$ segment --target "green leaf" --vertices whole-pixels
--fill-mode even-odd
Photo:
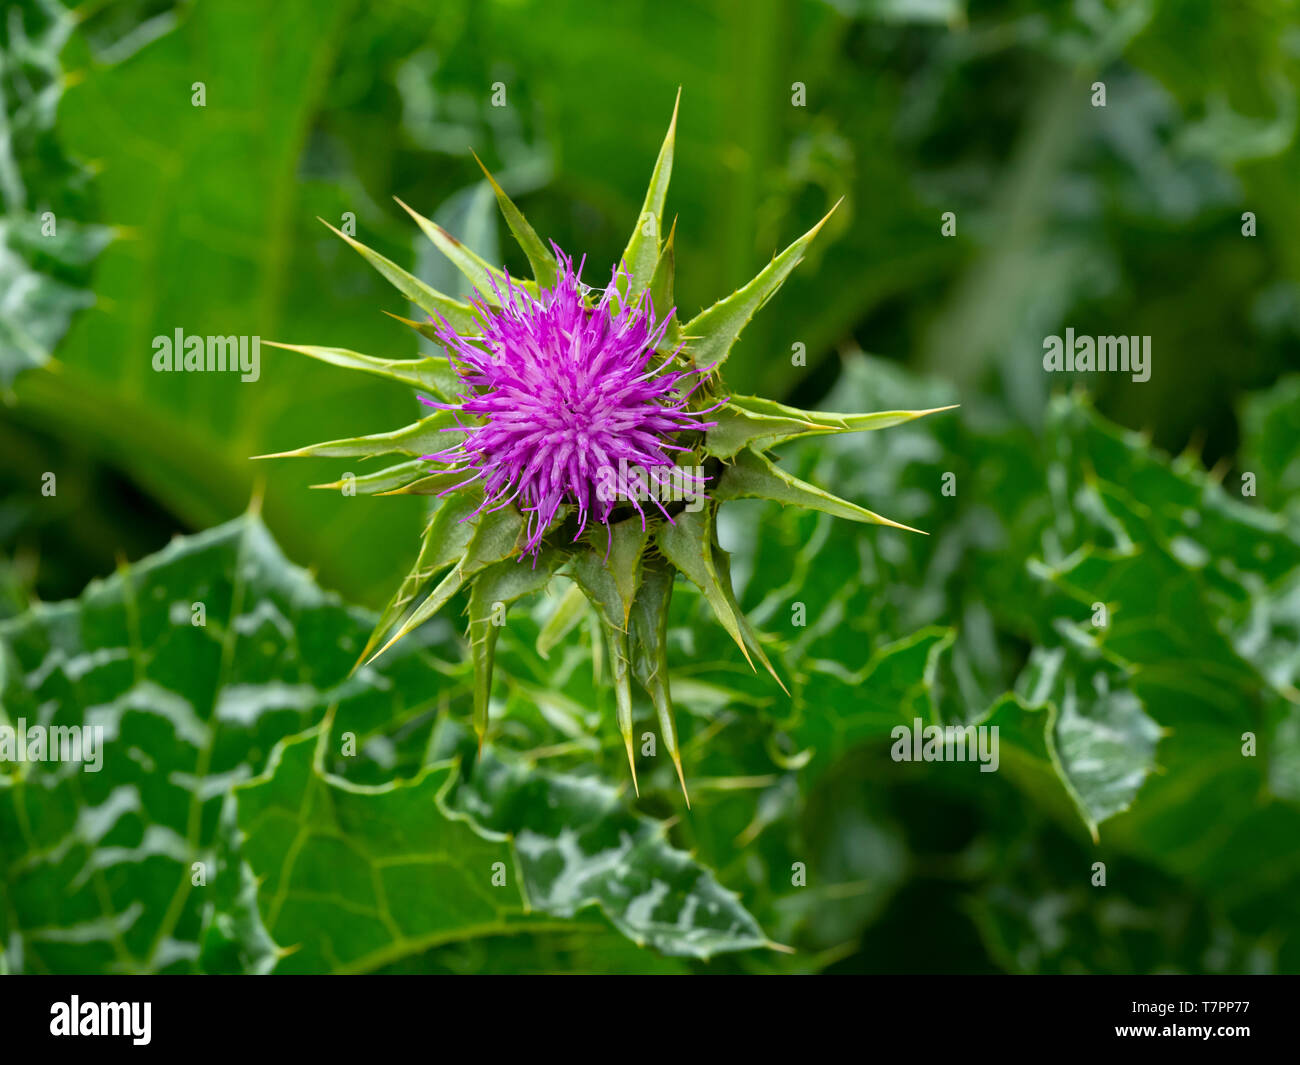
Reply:
[[[430,766],[411,779],[374,787],[357,786],[324,771],[321,747],[330,739],[327,727],[290,738],[274,750],[267,774],[237,789],[240,828],[245,835],[244,854],[258,883],[257,901],[262,923],[281,948],[275,971],[283,973],[363,973],[445,943],[499,932],[524,919],[529,907],[510,843],[501,833],[486,833],[444,807],[445,796],[454,783],[455,766]]]
[[[361,507],[340,514],[334,498],[301,491],[302,472],[286,463],[258,467],[247,456],[411,422],[410,393],[376,378],[342,380],[319,365],[262,348],[257,380],[229,372],[154,372],[151,353],[159,338],[241,336],[320,340],[351,350],[414,355],[417,343],[374,312],[390,292],[380,276],[349,261],[352,253],[314,219],[319,215],[338,224],[344,211],[357,212],[362,237],[396,247],[412,228],[357,196],[356,176],[334,167],[314,171],[302,131],[338,122],[353,130],[368,106],[338,97],[332,72],[353,44],[365,51],[375,40],[340,0],[285,3],[251,21],[230,5],[180,5],[98,4],[67,18],[69,76],[58,112],[57,141],[71,157],[96,162],[95,183],[72,202],[64,199],[51,172],[33,190],[46,188],[62,234],[65,219],[96,219],[128,228],[95,260],[95,306],[75,316],[57,351],[57,373],[34,369],[13,384],[24,422],[57,439],[74,440],[176,519],[176,528],[205,529],[240,512],[259,481],[266,480],[264,518],[288,552],[356,599],[381,601],[400,578],[423,517],[418,502],[397,503],[377,528]],[[226,90],[207,79],[206,107],[189,107],[190,78],[169,106],[160,106],[179,70],[223,69]],[[42,107],[53,100],[41,81],[30,79]],[[111,563],[115,535],[101,531]]]
[[[207,912],[217,898],[232,906],[242,892],[242,861],[221,840],[220,815],[234,785],[261,772],[274,745],[288,735],[317,724],[332,706],[345,722],[372,717],[393,721],[437,703],[440,685],[428,654],[412,645],[377,668],[348,673],[373,619],[319,588],[308,573],[288,563],[255,515],[173,542],[157,554],[92,584],[78,600],[38,606],[0,625],[0,724],[102,727],[102,745],[83,762],[0,761],[0,894],[5,900],[4,968],[35,972],[196,971]],[[211,932],[213,951],[225,958],[257,954],[248,922],[229,912]],[[250,942],[218,948],[238,927],[248,928]],[[448,626],[441,633],[445,655],[455,654],[454,634]],[[195,884],[195,863],[202,863],[207,883]]]
[[[19,371],[48,363],[74,315],[97,302],[90,285],[92,262],[123,230],[86,223],[86,191],[94,174],[91,167],[66,150],[55,126],[61,100],[75,73],[64,71],[61,57],[79,24],[101,13],[87,9],[74,14],[53,0],[36,4],[13,5],[0,34],[0,67],[6,80],[0,96],[0,154],[5,160],[0,186],[0,290],[6,294],[4,313],[0,317],[0,390],[7,391]],[[139,20],[126,16],[128,34]]]
[[[835,678],[873,647],[918,624],[961,622],[955,644],[934,663],[935,686],[918,702],[944,722],[973,722],[988,705],[1001,728],[1004,776],[1024,790],[1024,807],[1046,814],[1080,838],[1074,861],[1089,862],[1086,829],[1096,827],[1108,854],[1145,878],[1176,881],[1178,894],[1220,914],[1228,937],[1245,929],[1298,929],[1300,912],[1291,902],[1300,868],[1281,841],[1300,831],[1300,816],[1287,784],[1289,696],[1296,674],[1294,604],[1300,549],[1294,529],[1230,482],[1225,492],[1192,456],[1164,457],[1143,437],[1107,423],[1075,395],[1052,402],[1043,436],[1005,422],[946,418],[931,426],[907,425],[887,433],[795,443],[784,456],[811,481],[908,505],[909,522],[931,529],[932,538],[857,538],[844,523],[770,506],[755,510],[727,530],[749,577],[745,593],[755,624],[780,619],[795,598],[806,604],[808,625],[793,638],[789,654],[827,659],[825,670],[813,663],[797,695],[816,692],[817,707],[849,705],[863,685],[840,687]],[[941,391],[877,360],[853,359],[829,403],[839,410],[933,406],[947,400]],[[934,491],[944,471],[955,471],[962,488],[955,498]],[[1053,687],[1033,683],[1064,652]],[[795,699],[801,713],[800,742],[814,713]],[[1026,643],[1033,671],[1017,680]],[[971,801],[984,802],[988,787],[971,787]],[[1256,757],[1248,756],[1247,733],[1258,743]],[[990,839],[1010,831],[997,819]],[[1073,691],[1071,720],[1061,709]],[[1267,953],[1261,967],[1279,964]]]
[[[35,971],[194,971],[361,972],[417,958],[437,946],[503,933],[585,928],[580,918],[598,909],[628,938],[688,958],[771,945],[754,920],[703,866],[668,844],[664,825],[629,813],[615,790],[588,779],[507,765],[487,751],[470,781],[454,791],[455,767],[445,762],[376,786],[360,786],[327,771],[350,735],[366,736],[373,721],[397,728],[440,702],[439,673],[422,651],[398,656],[349,678],[348,665],[370,619],[316,588],[307,574],[286,564],[256,518],[186,539],[88,590],[80,602],[42,606],[1,626],[6,713],[36,721],[42,704],[57,704],[53,725],[99,722],[109,731],[101,773],[79,773],[51,763],[6,764],[0,794],[0,878],[6,902],[5,968]],[[542,573],[511,560],[493,592],[509,596]],[[207,625],[191,625],[190,598],[203,587]],[[207,885],[193,884],[195,861],[207,868]]]
[[[774,258],[754,279],[740,289],[711,306],[683,326],[683,333],[688,339],[688,351],[696,365],[718,367],[725,361],[744,327],[758,310],[777,292],[785,280],[802,259],[809,245],[834,211],[834,206],[831,211],[811,229]]]
[[[1295,803],[1300,803],[1300,707],[1288,705],[1276,724],[1271,741],[1272,752],[1269,768],[1269,789],[1272,794]]]
[[[244,973],[267,974],[273,969],[280,955],[280,950],[266,929],[257,908],[257,884],[253,873],[243,858],[243,838],[238,827],[238,810],[233,798],[221,807],[211,868],[215,875],[215,882],[210,884],[210,904],[206,907],[199,935],[198,967],[204,973],[228,975]]]
[[[681,92],[679,88],[670,124],[653,169],[642,208],[621,260],[630,275],[626,283],[625,298],[632,299],[648,288],[660,257],[660,236],[662,232],[662,215],[673,164],[677,118]]]
[[[543,242],[512,200],[507,195],[476,154],[475,159],[479,164],[497,199],[501,211],[511,232],[529,260],[538,287],[544,289],[554,287],[558,268],[554,254]]]
[[[730,458],[745,447],[761,452],[791,440],[816,436],[883,429],[946,410],[956,409],[952,406],[910,411],[887,411],[859,414],[842,414],[798,409],[758,397],[732,396],[724,407],[709,416],[717,425],[706,432],[703,448],[706,454],[725,459]]]
[[[562,923],[557,927],[517,928],[500,935],[490,935],[443,945],[423,954],[403,959],[379,970],[380,974],[447,975],[554,975],[569,972],[639,975],[686,975],[692,971],[686,960],[649,953],[613,930],[589,923]]]
[[[1288,512],[1293,518],[1300,517],[1300,375],[1290,375],[1268,390],[1248,396],[1241,406],[1243,449],[1237,466],[1242,472],[1237,483],[1245,487],[1245,474],[1250,473],[1255,480],[1254,497],[1268,510]]]
[[[1024,770],[1023,760],[1016,762],[1014,751],[1031,753],[1030,766],[1040,779],[1031,789],[1042,795],[1042,788],[1063,789],[1096,842],[1101,823],[1129,808],[1155,765],[1156,747],[1162,732],[1118,672],[1095,660],[1083,660],[1078,646],[1047,651],[1037,648],[1014,693],[994,705],[983,725],[1000,727],[1003,749],[1012,755],[1010,771]]]
[[[420,214],[398,199],[398,204],[411,215],[425,234],[435,245],[463,274],[485,302],[492,304],[499,303],[497,291],[504,297],[506,290],[506,274],[498,268],[493,267],[438,225]],[[511,279],[511,284],[533,294],[537,292],[537,282],[520,279]]]
[[[846,663],[816,659],[809,661],[809,674],[791,731],[800,747],[810,751],[810,777],[824,770],[836,758],[871,740],[885,741],[898,726],[912,727],[917,718],[925,725],[939,723],[933,689],[939,661],[953,643],[953,631],[932,626],[874,649],[862,648],[863,665],[849,670]]]
[[[430,315],[445,319],[450,326],[463,335],[476,335],[481,328],[477,313],[471,305],[437,291],[388,259],[321,219],[320,221],[345,241],[408,300]]]
[[[556,917],[571,918],[596,905],[625,937],[668,954],[704,958],[723,952],[773,946],[736,895],[722,887],[711,873],[667,841],[664,824],[630,813],[616,790],[592,778],[550,773],[501,761],[486,750],[473,775],[452,798],[455,807],[469,811],[482,828],[509,833],[514,843],[529,900],[536,909]]]
[[[713,493],[715,499],[761,498],[788,505],[822,511],[837,517],[859,522],[883,525],[912,532],[920,531],[893,521],[837,497],[780,470],[766,458],[749,450],[744,450],[737,455],[734,463],[727,467]]]

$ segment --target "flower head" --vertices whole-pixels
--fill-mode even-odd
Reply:
[[[620,494],[646,519],[636,495],[609,489],[625,479],[619,471],[642,467],[653,484],[664,484],[675,464],[671,453],[690,450],[674,440],[682,433],[713,428],[704,416],[721,405],[691,411],[689,401],[704,378],[698,368],[674,369],[677,351],[656,357],[674,313],[671,309],[657,319],[649,294],[628,303],[619,298],[619,282],[627,276],[616,269],[607,287],[594,290],[581,281],[582,268],[553,244],[558,266],[555,285],[534,295],[505,276],[503,286],[491,279],[495,305],[481,297],[472,302],[481,320],[481,336],[469,338],[441,318],[435,335],[453,355],[464,391],[455,404],[420,398],[428,405],[457,412],[457,430],[465,436],[455,447],[423,457],[468,475],[449,491],[479,481],[484,499],[474,514],[514,503],[527,518],[524,553],[536,554],[560,507],[568,502],[577,508],[579,538],[591,517],[606,525]],[[647,497],[671,521],[655,491]]]
[[[406,207],[414,220],[471,284],[479,297],[469,304],[432,288],[348,235],[339,233],[434,323],[407,323],[444,346],[449,355],[391,361],[335,348],[282,345],[332,364],[382,376],[437,393],[438,399],[420,398],[438,411],[403,429],[296,449],[289,456],[401,454],[407,458],[386,470],[349,481],[354,491],[449,496],[436,505],[413,568],[383,613],[358,662],[377,656],[445,607],[457,590],[469,589],[469,651],[474,667],[473,723],[481,744],[488,726],[498,607],[540,591],[557,575],[589,602],[610,659],[619,731],[636,782],[632,685],[634,678],[655,705],[665,746],[685,790],[668,678],[667,613],[677,573],[694,583],[750,665],[759,662],[781,683],[760,639],[736,600],[727,554],[716,537],[717,510],[730,499],[755,498],[813,509],[858,522],[909,529],[779,469],[771,449],[802,437],[875,430],[935,412],[926,410],[857,414],[802,410],[756,396],[695,399],[706,378],[719,390],[718,371],[752,317],[780,288],[831,214],[778,254],[749,282],[679,326],[673,305],[675,227],[661,240],[664,202],[675,148],[675,109],[635,228],[608,287],[591,289],[556,245],[548,247],[484,167],[504,217],[534,271],[534,281],[521,283],[475,254],[435,223]],[[673,455],[711,463],[710,499],[702,499],[703,468],[675,466]],[[423,455],[434,432],[460,433],[455,445]],[[577,532],[568,543],[551,531],[575,507]],[[580,541],[592,518],[606,527],[606,544]],[[691,505],[671,515],[662,500],[675,499],[685,480]],[[565,598],[548,621],[576,617]],[[416,457],[448,467],[432,476]],[[516,560],[531,554],[535,565],[521,569]],[[640,505],[648,498],[660,515]]]

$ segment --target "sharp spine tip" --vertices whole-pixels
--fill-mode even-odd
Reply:
[[[634,786],[634,791],[639,799],[639,785],[637,777],[632,741],[630,736],[625,736],[625,745]]]
[[[675,766],[681,788],[686,804],[688,811],[691,807],[691,804],[685,780],[679,752],[673,749],[671,756]]]

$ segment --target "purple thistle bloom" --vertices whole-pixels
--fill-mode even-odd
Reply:
[[[423,458],[448,464],[448,471],[469,474],[456,488],[479,481],[485,498],[474,514],[515,503],[528,518],[524,554],[535,554],[562,504],[577,505],[579,537],[591,516],[606,525],[619,496],[628,500],[646,522],[637,496],[647,496],[671,522],[657,496],[673,475],[702,487],[703,478],[677,470],[669,453],[690,450],[672,441],[675,434],[714,427],[702,417],[723,404],[694,412],[686,407],[703,376],[686,392],[678,391],[683,380],[711,369],[671,370],[672,357],[651,365],[674,311],[657,321],[648,291],[635,303],[624,305],[617,292],[618,269],[603,291],[584,285],[570,258],[553,245],[561,271],[554,287],[532,295],[506,277],[504,294],[492,282],[499,306],[493,308],[480,298],[473,301],[483,325],[481,338],[463,338],[444,320],[438,324],[437,337],[450,351],[465,389],[458,404],[443,404],[421,397],[426,404],[471,416],[457,427],[467,435],[458,446]],[[644,468],[650,484],[629,492],[627,469]]]

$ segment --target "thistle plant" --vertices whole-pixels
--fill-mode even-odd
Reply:
[[[473,724],[481,745],[488,725],[492,671],[501,610],[561,576],[570,583],[541,639],[551,641],[590,604],[599,618],[615,694],[618,724],[635,782],[632,681],[648,694],[685,795],[668,675],[666,636],[669,602],[678,572],[697,587],[752,669],[756,660],[785,688],[737,600],[715,526],[719,506],[730,499],[755,498],[822,511],[847,520],[915,531],[780,470],[769,455],[775,447],[803,437],[881,429],[930,414],[932,409],[843,414],[804,410],[726,390],[720,371],[745,326],[795,268],[831,213],[772,260],[753,280],[683,324],[673,303],[675,223],[662,239],[662,218],[675,147],[676,106],[631,239],[603,288],[582,281],[585,265],[543,241],[484,166],[506,223],[530,263],[533,279],[514,279],[403,203],[423,232],[469,280],[476,297],[465,302],[437,291],[347,234],[334,230],[428,317],[424,322],[398,318],[446,352],[413,360],[384,359],[336,348],[275,344],[340,367],[386,377],[413,386],[433,413],[402,429],[260,457],[406,455],[406,460],[353,482],[358,493],[431,495],[435,501],[415,564],[385,608],[357,664],[372,660],[440,611],[461,589],[468,589],[468,639],[474,667]]]

